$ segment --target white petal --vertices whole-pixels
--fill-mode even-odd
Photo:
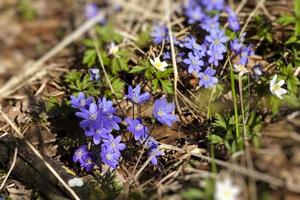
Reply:
[[[273,87],[273,85],[275,85],[277,78],[277,74],[275,74],[270,82],[270,86]]]
[[[161,64],[161,67],[164,68],[168,66],[167,62],[163,61]]]
[[[149,59],[151,64],[154,66],[155,66],[155,61],[150,58],[151,59]]]
[[[154,59],[155,63],[160,63],[161,62],[159,58],[160,57],[157,57]]]
[[[285,82],[284,80],[280,80],[277,84],[278,84],[280,88],[282,86],[286,83]]]

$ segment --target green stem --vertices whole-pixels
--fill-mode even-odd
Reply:
[[[230,72],[231,86],[233,99],[234,103],[234,112],[235,120],[236,136],[238,140],[240,137],[239,130],[238,113],[238,107],[236,93],[234,80],[234,76],[233,69],[230,59],[229,58]]]

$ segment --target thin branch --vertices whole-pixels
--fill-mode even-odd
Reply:
[[[10,168],[7,174],[0,187],[0,190],[1,192],[6,182],[12,171],[13,170],[16,163],[17,156],[18,152],[18,148],[16,147],[14,151],[14,154],[12,163]]]
[[[46,161],[40,153],[29,141],[25,139],[23,135],[16,125],[11,121],[5,113],[3,113],[2,109],[0,109],[0,113],[4,119],[14,130],[17,134],[19,138],[23,139],[23,140],[28,147],[33,151],[36,156],[42,160],[45,165],[49,170],[58,180],[72,196],[75,200],[80,200],[80,199],[74,191],[61,177],[49,163],[49,162]]]

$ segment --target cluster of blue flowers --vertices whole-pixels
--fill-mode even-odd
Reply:
[[[194,28],[202,30],[202,34],[197,37],[194,35],[189,35],[185,38],[181,40],[174,38],[174,44],[177,50],[177,62],[182,66],[187,68],[187,71],[195,77],[199,78],[199,87],[212,88],[218,83],[218,79],[216,77],[217,69],[213,69],[221,65],[228,51],[229,44],[232,51],[235,55],[239,56],[239,63],[236,64],[246,65],[248,61],[248,57],[254,54],[251,46],[245,46],[243,43],[243,34],[242,36],[231,41],[225,34],[225,29],[221,25],[219,17],[221,12],[227,13],[228,24],[228,28],[237,34],[240,29],[240,24],[236,13],[232,9],[232,8],[226,5],[224,0],[189,0],[183,7],[187,23],[191,25]],[[151,34],[154,44],[160,44],[164,41],[168,41],[168,30],[166,26],[160,25],[155,25]],[[164,53],[163,58],[170,60],[171,58],[169,50]],[[198,38],[203,38],[202,42],[198,41]],[[215,15],[211,16],[213,12]]]
[[[113,102],[108,100],[104,97],[97,100],[91,97],[86,97],[81,91],[77,97],[71,95],[71,106],[79,110],[74,114],[81,119],[79,125],[84,131],[85,136],[92,139],[92,145],[98,146],[100,149],[100,157],[103,163],[115,169],[118,165],[121,157],[121,153],[127,146],[121,141],[122,137],[120,135],[115,137],[115,134],[121,131],[119,124],[123,122],[120,117],[116,115],[118,110],[113,106]],[[127,130],[132,133],[135,140],[139,145],[143,144],[148,150],[148,155],[151,156],[151,163],[157,166],[157,157],[163,154],[158,148],[159,148],[158,142],[153,139],[149,130],[143,123],[141,118],[132,118],[126,117],[125,122],[127,125]],[[170,126],[178,119],[173,113],[176,106],[172,103],[168,103],[165,97],[154,101],[153,115],[158,122]],[[73,161],[80,164],[80,166],[88,172],[94,168],[97,156],[88,149],[87,145],[83,145],[76,150],[73,157]],[[133,103],[133,105],[140,105],[152,98],[149,92],[141,93],[141,88],[139,84],[134,88],[130,85],[128,89],[127,99]]]

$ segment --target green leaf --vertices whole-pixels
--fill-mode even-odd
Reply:
[[[162,90],[168,94],[174,94],[173,87],[173,85],[171,81],[169,80],[161,80],[160,78],[159,82],[160,81],[162,88]]]
[[[129,72],[129,73],[134,74],[141,72],[145,70],[145,67],[143,66],[134,66]]]
[[[123,57],[114,57],[112,61],[111,68],[112,66],[112,72],[115,76],[119,71],[125,70],[123,71],[128,71],[128,59]]]
[[[64,76],[64,78],[65,82],[69,84],[74,84],[76,81],[77,80],[81,78],[82,74],[83,73],[74,70],[69,72]]]
[[[300,16],[300,1],[298,0],[294,0],[294,11],[296,15],[296,16]]]
[[[286,45],[297,42],[298,39],[297,36],[294,35],[290,37],[285,43],[285,45]]]
[[[280,16],[277,20],[278,23],[285,26],[290,24],[294,24],[295,22],[295,17],[290,15],[284,14]]]
[[[222,138],[219,136],[215,134],[211,134],[211,136],[210,134],[208,138],[209,140],[212,144],[223,144],[224,143]]]
[[[89,49],[85,51],[84,54],[83,60],[83,64],[85,64],[89,67],[91,67],[95,65],[96,63],[97,58],[97,54],[95,50],[93,49]]]
[[[224,117],[221,115],[217,113],[216,114],[216,119],[214,123],[212,123],[212,126],[217,127],[221,127],[225,129],[227,129],[227,123]]]
[[[122,36],[120,34],[116,33],[114,29],[112,24],[108,24],[104,26],[96,26],[95,30],[99,35],[99,39],[104,42],[107,43],[113,41],[117,43],[120,43],[122,40]]]
[[[122,80],[116,77],[114,78],[110,78],[110,79],[112,86],[112,87],[115,92],[116,97],[119,99],[123,97],[125,84],[124,83]],[[110,89],[109,87],[106,91],[105,89],[105,95],[108,97],[112,98],[113,94],[111,90]]]
[[[156,92],[159,86],[159,82],[158,79],[154,79],[152,82],[152,89],[155,93]]]
[[[296,21],[295,28],[295,35],[298,36],[300,35],[300,1],[298,0],[294,0],[294,11],[296,16],[295,23]]]
[[[205,196],[204,192],[197,188],[191,188],[187,189],[187,191],[182,192],[181,195],[183,199],[188,200],[198,200],[204,198]]]
[[[143,48],[147,46],[151,41],[150,32],[151,31],[147,30],[142,32],[138,35],[138,37],[136,43],[136,44],[139,48]]]

